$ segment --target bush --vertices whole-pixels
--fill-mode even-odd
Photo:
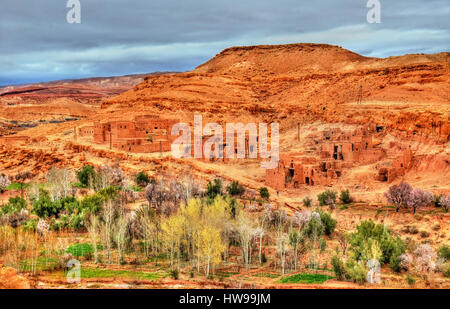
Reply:
[[[442,270],[444,277],[449,278],[450,276],[450,264],[446,264],[444,267],[443,272]]]
[[[321,193],[317,196],[320,206],[325,206],[330,204],[331,201],[334,204],[336,201],[336,192],[335,192],[331,190],[328,190]]]
[[[135,182],[138,186],[143,187],[147,186],[149,184],[150,180],[150,179],[147,173],[143,172],[139,172],[136,176],[135,178]]]
[[[347,274],[344,263],[343,262],[337,255],[334,255],[331,260],[331,263],[332,267],[337,279],[342,281],[343,280],[345,279]]]
[[[337,224],[337,221],[333,219],[329,213],[323,211],[319,211],[320,217],[321,220],[324,227],[324,231],[326,235],[331,235],[334,231]]]
[[[171,279],[178,280],[179,278],[179,271],[178,269],[174,269],[170,271],[170,276],[173,278]]]
[[[420,231],[420,235],[422,238],[426,238],[430,236],[430,233],[424,230],[422,230]]]
[[[96,174],[94,167],[90,165],[85,165],[78,171],[77,172],[77,177],[82,186],[86,188],[89,187],[90,181],[91,181],[95,178]]]
[[[221,195],[222,193],[222,182],[220,179],[216,178],[213,182],[209,182],[208,181],[206,194],[209,199],[213,200],[217,195]]]
[[[408,284],[409,285],[411,286],[415,284],[416,280],[411,276],[408,274],[406,276],[406,280]]]
[[[371,220],[367,220],[362,222],[357,228],[357,232],[350,234],[349,241],[350,239],[350,249],[353,253],[355,260],[358,261],[362,260],[365,252],[371,242],[377,241],[382,252],[382,255],[380,259],[380,264],[389,263],[391,268],[395,271],[401,271],[400,262],[400,255],[404,253],[406,247],[403,241],[399,237],[395,237],[391,231],[381,224],[376,224]]]
[[[355,261],[354,259],[350,259],[347,263],[346,268],[346,278],[349,279],[354,282],[360,284],[362,284],[366,282],[366,276],[368,271],[363,262],[361,261]]]
[[[59,205],[60,204],[59,208],[64,209],[69,213],[71,214],[79,211],[80,209],[80,202],[74,197],[65,197],[58,201]]]
[[[339,196],[340,201],[344,204],[349,204],[353,202],[353,198],[351,197],[348,189],[344,190],[343,189],[340,193],[340,198]]]
[[[304,206],[309,208],[310,206],[311,208],[312,203],[312,199],[309,197],[305,197],[303,200],[303,202]]]
[[[266,187],[262,187],[259,189],[260,197],[263,199],[268,200],[270,196],[268,189]]]
[[[435,207],[442,207],[441,200],[441,198],[444,196],[441,194],[439,195],[434,195],[433,198],[433,203]]]
[[[444,245],[440,247],[438,251],[438,257],[446,261],[446,262],[450,260],[450,248],[446,245]]]
[[[33,232],[37,231],[36,230],[37,225],[38,221],[37,219],[30,219],[23,224],[23,228],[28,231]]]
[[[325,229],[324,225],[321,220],[320,217],[312,215],[305,229],[305,233],[308,237],[315,236],[319,236],[323,234]]]
[[[39,199],[36,200],[33,204],[33,210],[36,214],[38,216],[41,218],[46,218],[54,216],[58,216],[58,215],[63,208],[62,209],[63,206],[58,202],[52,202],[51,200],[48,192],[44,190],[41,190]]]
[[[228,185],[226,189],[229,195],[236,196],[238,195],[239,196],[243,194],[244,193],[244,189],[242,185],[240,185],[238,181],[233,181],[229,187]]]
[[[20,212],[22,209],[26,209],[27,203],[26,205],[26,201],[23,198],[19,197],[11,197],[13,198],[9,198],[9,200],[7,204],[0,208],[0,216],[7,214],[12,214]]]

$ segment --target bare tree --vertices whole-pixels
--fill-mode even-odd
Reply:
[[[288,235],[285,233],[278,233],[277,237],[276,238],[276,249],[280,257],[281,266],[282,274],[283,275],[285,274],[286,254],[288,249],[289,239]]]
[[[114,236],[117,247],[118,253],[118,263],[119,265],[123,264],[124,260],[123,256],[126,245],[128,238],[128,232],[129,220],[128,216],[124,214],[125,215],[120,215],[116,223],[114,230]]]
[[[410,192],[410,193],[409,197],[407,201],[407,206],[413,208],[413,213],[416,213],[416,210],[418,207],[425,206],[431,203],[433,199],[433,194],[429,192],[426,192],[421,189],[415,189]]]
[[[72,171],[67,169],[60,169],[53,166],[48,172],[46,176],[49,186],[49,191],[52,202],[68,196],[72,193],[72,183],[74,179],[74,175]]]
[[[9,177],[3,174],[1,175],[0,176],[0,193],[3,194],[8,186],[11,184],[11,180],[10,182]]]
[[[98,264],[98,242],[97,244],[98,239],[98,235],[100,226],[100,222],[98,217],[97,216],[92,214],[89,218],[88,222],[87,227],[92,244],[94,252],[94,262]]]
[[[112,253],[113,239],[114,223],[116,216],[116,209],[115,202],[109,198],[104,204],[103,209],[103,214],[102,235],[103,243],[106,248],[108,257],[108,263],[111,264],[112,262]]]

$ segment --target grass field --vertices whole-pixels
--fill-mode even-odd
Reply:
[[[301,274],[297,274],[290,276],[281,278],[278,283],[296,283],[315,284],[321,284],[328,280],[334,278],[332,277],[327,275],[319,274],[308,274],[305,273]]]

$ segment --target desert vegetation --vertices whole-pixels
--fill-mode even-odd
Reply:
[[[0,209],[0,258],[3,265],[15,268],[20,273],[35,278],[63,278],[71,259],[82,261],[82,278],[89,280],[112,277],[135,280],[163,282],[167,280],[215,282],[224,286],[240,286],[240,278],[247,278],[246,285],[310,284],[321,285],[328,281],[360,285],[367,284],[371,261],[376,260],[384,271],[404,277],[412,287],[419,281],[428,282],[434,278],[445,278],[449,276],[449,249],[447,244],[435,249],[428,243],[419,243],[402,237],[388,225],[364,219],[347,230],[340,227],[339,215],[351,209],[354,202],[348,189],[337,193],[330,190],[322,192],[315,201],[308,197],[302,199],[303,207],[295,211],[288,211],[271,202],[269,191],[264,187],[260,188],[257,199],[247,197],[245,188],[236,180],[224,186],[223,180],[215,178],[202,187],[191,175],[181,179],[160,175],[153,178],[144,173],[130,175],[131,182],[117,163],[96,167],[85,165],[77,171],[54,167],[50,169],[42,183],[28,182],[19,185],[18,192],[26,188],[26,193],[11,198]],[[425,206],[435,204],[443,215],[447,210],[447,196],[436,197],[419,189],[413,189],[406,183],[392,186],[386,193],[387,202],[392,204],[397,212],[407,207],[415,213]],[[12,185],[10,179],[5,174],[0,178],[3,191]],[[419,233],[409,226],[406,232],[411,235]],[[335,205],[347,205],[338,209]],[[129,184],[134,181],[135,189]]]

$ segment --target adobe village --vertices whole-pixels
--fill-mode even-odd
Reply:
[[[394,288],[450,288],[450,262],[450,78],[449,53],[415,54],[384,58],[365,57],[336,45],[302,44],[231,47],[189,72],[78,80],[62,83],[54,82],[0,89],[0,288]],[[203,116],[202,147],[214,136],[203,125],[214,122],[225,128],[227,123],[277,123],[279,127],[279,161],[272,169],[261,168],[262,158],[250,155],[260,149],[260,138],[247,132],[240,138],[245,150],[244,158],[216,158],[214,154],[230,147],[235,155],[239,150],[237,133],[232,146],[225,138],[199,158],[177,158],[172,155],[172,144],[181,135],[172,135],[172,127],[179,122],[194,126],[194,115]],[[80,280],[67,281],[73,261],[81,264]],[[193,154],[194,138],[192,133],[190,143],[183,152]],[[271,148],[272,131],[268,130],[268,144]]]

